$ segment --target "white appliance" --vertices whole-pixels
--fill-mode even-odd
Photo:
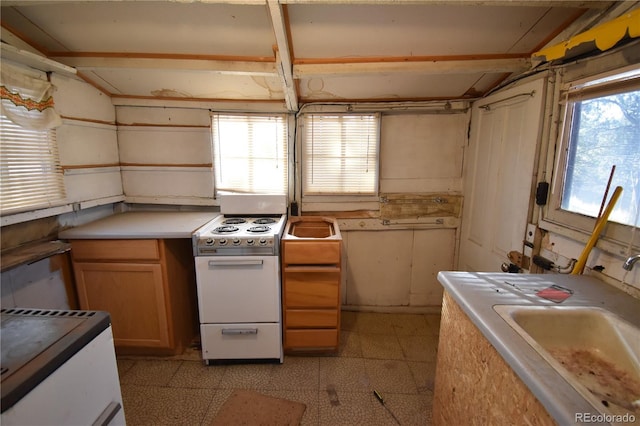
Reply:
[[[1,425],[125,425],[125,419],[109,315],[105,312],[12,308],[2,309],[1,324],[2,380],[1,384],[2,402]]]
[[[281,300],[281,284],[279,254],[280,239],[286,223],[286,195],[263,195],[229,194],[220,196],[220,209],[222,214],[196,231],[193,235],[198,302],[203,361],[208,365],[213,361],[236,360],[274,360],[283,362]]]

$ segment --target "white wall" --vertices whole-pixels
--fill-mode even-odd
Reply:
[[[56,89],[54,97],[57,112],[63,117],[63,125],[56,129],[61,163],[64,170],[64,179],[69,203],[81,203],[88,207],[120,201],[124,198],[120,174],[118,144],[115,123],[115,109],[109,97],[80,79],[54,73],[50,79]]]
[[[381,151],[380,188],[382,193],[435,192],[461,191],[462,164],[469,116],[465,114],[440,114],[407,114],[383,116],[381,127]]]
[[[456,217],[449,217],[440,224],[434,224],[435,218],[400,221],[396,224],[384,225],[380,219],[344,219],[340,221],[344,241],[345,261],[342,301],[344,309],[365,310],[425,312],[438,310],[442,300],[442,288],[436,277],[440,270],[454,270],[456,254],[456,241],[460,220]],[[380,150],[380,194],[422,195],[435,193],[456,194],[462,189],[462,170],[469,116],[465,113],[444,114],[440,111],[382,115]]]
[[[210,124],[209,112],[205,109],[134,107],[120,105],[117,109],[118,133],[118,144],[122,169],[122,180],[127,202],[161,204],[212,205],[214,195]]]

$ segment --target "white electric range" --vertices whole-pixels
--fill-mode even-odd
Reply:
[[[282,339],[281,288],[279,249],[281,236],[286,223],[286,195],[275,195],[228,194],[220,196],[220,208],[222,214],[196,231],[192,237],[195,262],[202,351],[203,359],[207,365],[213,361],[238,360],[272,360],[283,361]]]

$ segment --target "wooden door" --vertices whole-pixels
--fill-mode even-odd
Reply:
[[[74,266],[77,283],[79,301],[82,309],[108,311],[111,316],[115,347],[149,347],[166,348],[170,347],[169,330],[161,264],[77,262]]]
[[[534,175],[545,88],[544,79],[538,79],[503,91],[477,102],[472,112],[471,132],[464,174],[464,204],[458,269],[470,271],[500,271],[501,263],[508,261],[507,254],[513,250],[522,251],[535,182]]]

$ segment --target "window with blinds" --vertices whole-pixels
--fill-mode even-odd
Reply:
[[[304,127],[302,149],[302,189],[304,195],[377,195],[378,183],[379,114],[309,114],[304,116]]]
[[[288,177],[287,132],[287,120],[285,115],[248,115],[212,114],[212,136],[214,146],[215,184],[217,191],[229,191],[245,193],[259,193],[286,194]]]
[[[60,165],[55,130],[30,130],[13,123],[5,116],[0,114],[0,211],[1,215],[65,204],[66,198],[63,177],[63,172]]]

